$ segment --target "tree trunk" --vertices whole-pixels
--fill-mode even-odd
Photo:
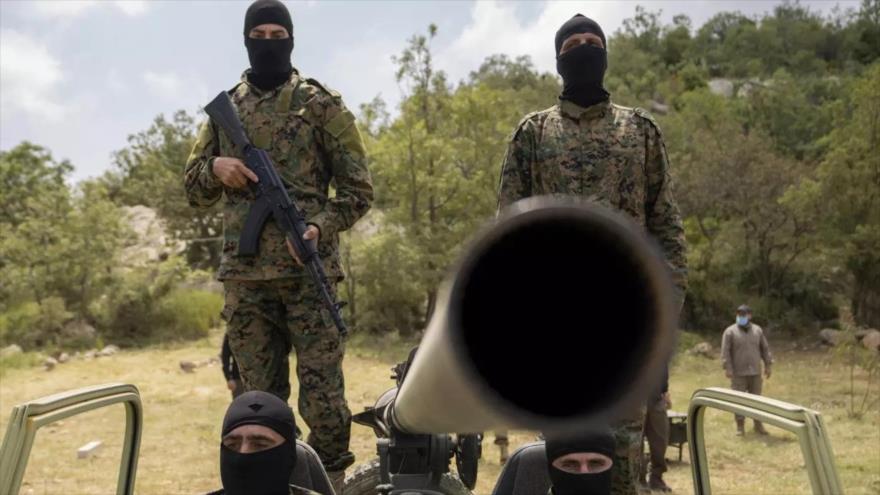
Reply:
[[[854,318],[857,324],[871,328],[880,328],[880,279],[871,276],[870,269],[867,273],[859,273],[855,275],[854,293],[852,299],[852,309]]]

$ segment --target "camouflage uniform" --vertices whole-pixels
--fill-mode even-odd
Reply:
[[[299,412],[311,430],[308,442],[314,447],[328,471],[341,470],[355,462],[349,447],[351,416],[345,397],[342,367],[344,345],[307,272],[296,264],[287,251],[283,234],[270,218],[261,234],[258,256],[242,257],[237,255],[239,237],[254,197],[250,190],[226,188],[212,171],[214,156],[244,157],[209,119],[203,124],[185,168],[185,188],[191,206],[207,208],[223,198],[223,249],[217,278],[225,283],[225,304],[222,315],[227,324],[229,342],[246,390],[268,390],[286,401],[290,395],[288,356],[292,346],[297,352],[297,375],[300,383]],[[337,94],[312,79],[302,78],[295,69],[288,81],[272,91],[262,91],[246,81],[247,72],[229,94],[250,139],[257,146],[267,150],[291,196],[305,212],[308,222],[320,228],[318,250],[333,287],[344,278],[338,255],[338,232],[348,229],[369,210],[374,195],[364,146],[353,116]],[[328,196],[331,180],[336,196]]]
[[[499,209],[525,197],[544,195],[569,195],[587,198],[600,204],[626,213],[652,235],[663,249],[678,292],[677,296],[680,306],[687,284],[684,232],[678,208],[672,196],[668,159],[660,130],[653,118],[644,110],[623,107],[607,101],[585,108],[561,99],[558,104],[546,110],[529,114],[520,122],[511,139],[501,173],[498,204]],[[644,408],[613,425],[619,452],[614,463],[614,494],[635,494],[641,446],[641,434],[645,413]]]

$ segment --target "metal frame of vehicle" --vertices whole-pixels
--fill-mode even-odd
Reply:
[[[740,415],[779,427],[796,435],[799,441],[813,494],[841,495],[843,491],[835,466],[833,453],[821,415],[816,411],[804,407],[770,398],[722,388],[708,388],[696,390],[691,399],[688,412],[688,439],[694,485],[695,495],[710,495],[711,491],[708,462],[703,429],[706,408],[714,408]]]
[[[38,429],[42,427],[72,416],[115,404],[123,403],[126,413],[126,427],[117,486],[117,495],[133,495],[139,448],[142,434],[143,414],[139,391],[134,385],[114,383],[83,388],[40,398],[14,407],[0,451],[0,495],[18,495],[27,466],[29,455]]]

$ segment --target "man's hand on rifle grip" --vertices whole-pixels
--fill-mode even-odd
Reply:
[[[320,230],[314,225],[308,225],[307,229],[302,238],[307,241],[314,241],[315,250],[317,248],[317,243],[319,239],[320,234]],[[301,260],[295,250],[289,239],[286,239],[286,243],[288,251],[293,258],[299,266],[303,266]]]
[[[249,180],[255,183],[259,181],[258,177],[239,159],[231,157],[217,157],[213,160],[212,169],[213,173],[219,178],[222,183],[228,187],[235,189],[240,189],[246,187]]]

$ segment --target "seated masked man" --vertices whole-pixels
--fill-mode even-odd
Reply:
[[[612,487],[611,470],[615,448],[614,438],[610,431],[600,431],[593,433],[585,433],[577,435],[547,435],[545,446],[549,475],[552,484],[549,495],[610,495]]]
[[[251,391],[239,395],[230,405],[223,421],[220,451],[220,471],[223,488],[208,495],[322,495],[317,492],[290,483],[297,463],[297,445],[295,437],[296,427],[293,411],[284,401],[269,392]]]

